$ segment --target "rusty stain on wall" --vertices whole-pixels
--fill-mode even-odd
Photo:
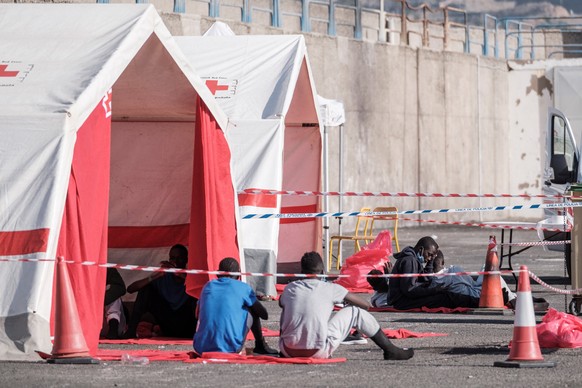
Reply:
[[[540,183],[540,181],[536,179],[534,183],[529,183],[525,182],[518,184],[518,189],[521,190],[525,190],[529,188],[532,188],[539,189]]]
[[[544,89],[545,91],[546,89],[551,97],[553,94],[553,85],[551,81],[545,76],[538,77],[533,74],[530,79],[530,85],[526,89],[526,94],[529,94],[531,92],[535,92],[538,96],[542,97]]]

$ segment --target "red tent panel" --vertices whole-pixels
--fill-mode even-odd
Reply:
[[[110,134],[111,124],[110,113],[100,102],[78,131],[75,147],[67,196],[57,251],[57,255],[76,262],[89,261],[100,263],[107,263],[107,245],[110,159]],[[91,354],[95,354],[98,344],[99,333],[102,324],[106,269],[100,267],[69,264],[68,269],[85,338]],[[54,325],[54,309],[51,316],[51,326]]]
[[[232,257],[240,261],[236,239],[235,202],[234,191],[230,171],[230,151],[223,132],[202,100],[197,98],[196,129],[194,144],[194,160],[192,198],[189,245],[189,268],[216,270],[220,261],[225,257]],[[201,289],[209,279],[209,275],[190,275],[187,279],[187,292],[195,297],[199,297]]]

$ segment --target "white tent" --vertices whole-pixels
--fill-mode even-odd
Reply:
[[[321,127],[319,122],[316,93],[303,36],[297,35],[257,36],[232,36],[176,37],[178,43],[200,75],[229,119],[226,135],[232,154],[232,170],[237,190],[252,188],[280,190],[319,190],[321,178]],[[247,271],[258,272],[291,271],[298,271],[301,255],[307,251],[321,251],[321,219],[271,219],[240,220],[240,235]],[[242,215],[253,213],[305,213],[318,212],[320,208],[319,197],[310,196],[238,195]],[[275,294],[273,278],[254,278],[249,280],[259,291],[271,295]]]
[[[167,258],[168,247],[178,242],[191,246],[189,267],[215,269],[219,260],[226,256],[238,257],[234,185],[230,175],[230,155],[222,128],[226,127],[227,119],[178,47],[152,5],[47,4],[0,4],[0,11],[0,229],[0,359],[32,358],[35,350],[51,352],[50,330],[55,257],[77,262],[116,262],[151,265]],[[95,265],[69,264],[68,268],[85,338],[92,352],[96,349],[102,320],[106,269]],[[188,276],[187,291],[195,295],[208,278],[204,276]]]

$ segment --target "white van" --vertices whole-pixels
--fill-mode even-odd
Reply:
[[[582,181],[580,163],[580,152],[570,124],[566,116],[557,109],[549,108],[548,115],[546,150],[546,164],[544,172],[544,182],[543,193],[549,195],[562,195],[570,189],[571,185]],[[546,208],[544,212],[546,218],[538,224],[541,239],[548,241],[570,240],[571,236],[567,230],[571,229],[573,219],[571,209],[555,208],[550,209]],[[568,275],[570,275],[571,263],[571,244],[547,246],[549,250],[565,251],[566,264]],[[546,198],[545,202],[562,202],[566,199],[554,198]],[[564,232],[544,230],[542,229],[563,229]]]

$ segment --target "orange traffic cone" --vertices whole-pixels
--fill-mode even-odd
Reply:
[[[81,326],[76,303],[66,265],[62,258],[58,258],[56,266],[56,295],[55,318],[55,333],[53,347],[51,357],[47,361],[48,363],[63,364],[97,364],[100,362],[90,357],[89,350],[85,340]]]
[[[518,368],[527,367],[555,367],[555,362],[544,361],[541,353],[537,336],[536,327],[535,316],[528,271],[526,266],[521,266],[518,282],[518,287],[512,343],[509,356],[506,361],[499,362],[495,362],[493,366]]]
[[[483,278],[481,293],[479,304],[479,308],[496,309],[504,309],[504,304],[500,274],[485,274]],[[486,272],[493,271],[499,271],[499,260],[497,254],[497,245],[495,236],[490,236],[486,259],[485,270]]]

